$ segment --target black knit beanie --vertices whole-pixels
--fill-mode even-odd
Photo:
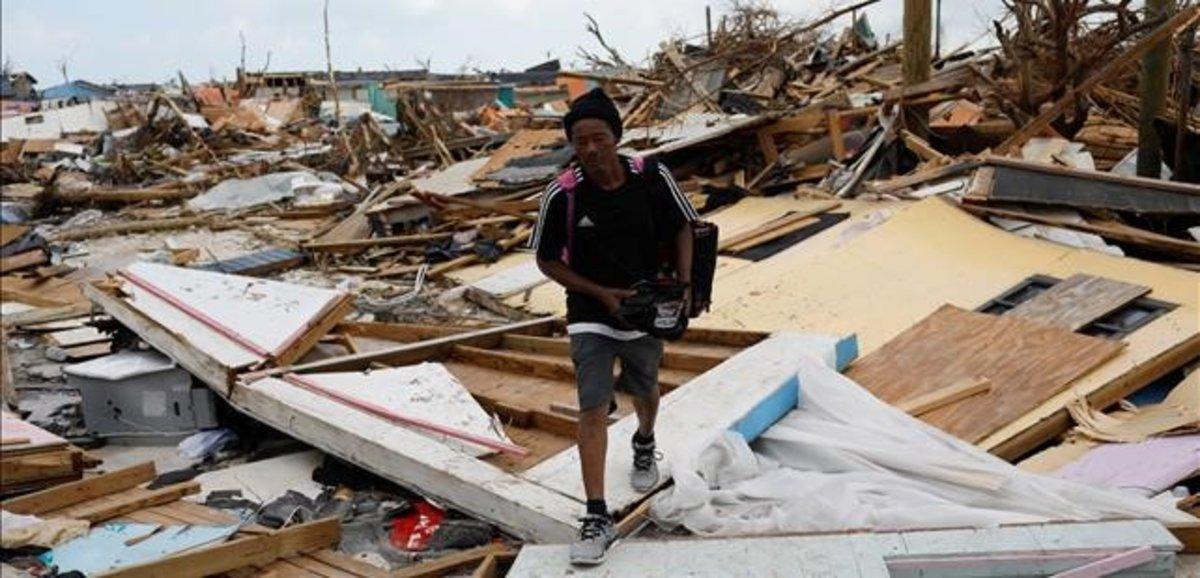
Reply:
[[[592,118],[601,120],[609,124],[616,140],[620,141],[622,134],[622,123],[617,109],[613,101],[601,88],[597,87],[572,101],[568,113],[564,116],[563,124],[567,137],[571,139],[571,130],[574,123],[585,118]]]

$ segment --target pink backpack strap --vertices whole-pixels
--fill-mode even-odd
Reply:
[[[562,252],[561,258],[566,265],[570,266],[571,256],[574,247],[575,211],[575,197],[574,193],[580,181],[573,168],[569,168],[559,173],[556,180],[567,196],[567,243]]]
[[[562,189],[568,193],[571,193],[578,186],[579,182],[576,173],[572,168],[568,168],[557,175],[556,179]]]

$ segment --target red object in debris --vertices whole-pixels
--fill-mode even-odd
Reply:
[[[407,551],[422,551],[427,549],[429,539],[439,526],[444,516],[444,511],[424,501],[414,503],[411,511],[398,518],[393,519],[389,539],[393,547]]]

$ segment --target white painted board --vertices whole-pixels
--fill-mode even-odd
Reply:
[[[126,269],[159,289],[234,331],[265,350],[275,352],[297,333],[313,322],[332,302],[341,298],[341,292],[249,277],[197,270],[137,261]],[[132,283],[125,283],[130,305],[226,367],[241,368],[262,361],[262,357],[166,301]]]
[[[325,388],[333,390],[359,401],[366,402],[408,417],[416,418],[500,442],[510,442],[499,427],[472,396],[464,385],[440,363],[425,362],[421,364],[375,371],[308,374],[304,377]],[[477,457],[492,454],[493,450],[417,427],[409,427],[415,432],[443,443],[457,450]],[[331,399],[330,403],[340,403]]]

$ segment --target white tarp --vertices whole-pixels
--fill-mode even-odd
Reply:
[[[990,527],[998,524],[1131,517],[1186,521],[1192,518],[1173,508],[1133,495],[1103,490],[1068,481],[1024,472],[1008,463],[924,423],[875,398],[857,384],[816,360],[805,359],[799,372],[801,405],[764,433],[751,449],[739,435],[728,432],[703,452],[671,469],[675,485],[663,493],[651,509],[655,521],[669,528],[679,524],[700,535],[754,534],[771,532],[834,531],[867,528],[878,530],[951,527]]]
[[[296,205],[332,203],[346,194],[345,188],[337,177],[326,173],[315,174],[303,171],[292,171],[264,175],[247,179],[232,178],[222,181],[204,193],[187,201],[188,208],[197,211],[241,209],[280,201],[291,198],[297,198]]]

